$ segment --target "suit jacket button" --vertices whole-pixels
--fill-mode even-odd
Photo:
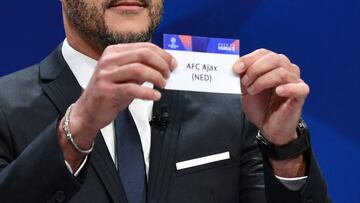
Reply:
[[[65,193],[62,191],[57,191],[55,195],[55,198],[56,202],[64,202],[66,198],[65,197]]]

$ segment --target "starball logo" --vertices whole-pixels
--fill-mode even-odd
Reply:
[[[226,51],[235,52],[236,50],[235,44],[222,43],[218,43],[218,50],[222,51]]]
[[[180,47],[177,45],[177,39],[174,37],[173,36],[170,40],[171,44],[168,45],[168,47],[172,49],[176,49]]]

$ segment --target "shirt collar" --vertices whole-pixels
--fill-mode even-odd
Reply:
[[[68,39],[65,39],[62,46],[62,54],[66,62],[70,68],[81,87],[84,89],[86,88],[95,70],[96,64],[97,66],[97,61],[79,52],[70,46],[67,40]]]

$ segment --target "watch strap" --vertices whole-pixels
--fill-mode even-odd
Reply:
[[[260,150],[266,157],[271,158],[275,160],[284,160],[294,158],[300,155],[306,151],[310,146],[309,132],[305,123],[301,118],[296,129],[298,137],[294,140],[284,145],[279,146],[274,144],[270,142],[262,135],[260,131],[256,137]]]

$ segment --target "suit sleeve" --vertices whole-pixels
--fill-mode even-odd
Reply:
[[[264,160],[264,173],[266,189],[266,197],[268,202],[288,202],[299,203],[306,202],[322,203],[331,202],[327,192],[327,187],[325,182],[321,174],[320,170],[310,148],[305,154],[308,166],[308,177],[306,182],[302,189],[298,191],[291,191],[286,187],[274,176],[271,168],[269,163],[265,157]]]
[[[244,134],[243,147],[241,159],[241,189],[240,202],[264,202],[273,203],[286,202],[296,203],[309,202],[320,203],[331,202],[328,196],[326,184],[321,174],[320,170],[312,153],[311,149],[306,152],[305,155],[308,165],[308,177],[306,182],[302,189],[298,191],[292,191],[279,181],[279,179],[275,177],[267,159],[268,158],[263,157],[257,146],[255,137],[259,130],[252,124],[245,119],[243,134]]]
[[[13,142],[11,133],[8,127],[8,123],[4,115],[0,108],[0,201],[5,203],[10,202],[57,202],[68,201],[80,188],[81,182],[69,172],[65,165],[64,160],[57,138],[57,120],[52,123],[41,133],[23,150],[19,156],[14,157],[15,142]]]

